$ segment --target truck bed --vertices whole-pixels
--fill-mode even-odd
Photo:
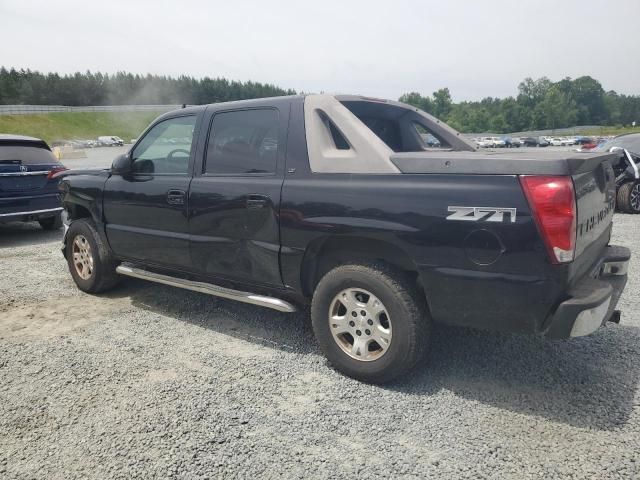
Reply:
[[[573,175],[594,170],[596,166],[604,161],[613,161],[618,158],[616,154],[604,153],[582,153],[562,151],[528,151],[508,149],[504,150],[486,150],[470,152],[447,150],[436,150],[421,152],[395,153],[389,158],[402,173],[415,174],[476,174],[499,175]]]

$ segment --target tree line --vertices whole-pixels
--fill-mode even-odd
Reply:
[[[503,133],[530,130],[552,129],[582,125],[630,126],[634,121],[640,123],[640,96],[618,94],[614,91],[605,91],[600,82],[587,75],[576,79],[566,78],[554,83],[546,77],[537,79],[527,78],[519,84],[517,96],[502,98],[487,97],[479,101],[453,102],[448,88],[442,88],[427,96],[414,92],[402,95],[400,100],[418,107],[445,121],[461,132],[488,132]],[[120,72],[111,75],[91,72],[62,75],[28,70],[0,67],[0,104],[68,105],[73,106],[147,104],[203,104],[243,99],[295,94],[294,90],[281,88],[274,85],[249,81],[245,82],[206,77],[199,79],[185,75],[176,77],[153,75],[142,75]]]
[[[619,94],[614,91],[605,91],[600,82],[589,76],[583,76],[575,79],[567,77],[555,83],[545,77],[537,79],[527,78],[519,84],[517,97],[496,98],[488,97],[478,101],[453,102],[448,88],[439,89],[430,96],[424,96],[416,92],[405,94],[399,100],[411,104],[428,112],[462,132],[488,132],[503,133],[533,130],[543,130],[585,125],[630,126],[635,122],[640,123],[640,96]]]
[[[123,72],[119,72],[113,75],[89,72],[64,75],[27,70],[1,67],[0,72],[0,104],[11,105],[20,104],[83,106],[146,104],[203,104],[243,99],[295,94],[293,90],[283,89],[272,85],[249,81],[245,82],[206,77],[199,79],[188,76],[173,77],[153,75],[140,75]]]

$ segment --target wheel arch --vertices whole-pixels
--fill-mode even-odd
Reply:
[[[88,218],[95,219],[88,207],[85,206],[78,203],[68,201],[64,203],[65,212],[66,210],[69,220],[76,220],[82,218]]]
[[[425,293],[421,284],[417,266],[406,251],[394,243],[384,240],[374,239],[358,236],[332,236],[317,239],[310,243],[306,250],[303,260],[300,275],[300,279],[303,295],[307,297],[311,297],[316,286],[322,277],[329,271],[339,265],[351,263],[383,263],[398,271],[402,272],[410,276],[418,285],[420,291]]]

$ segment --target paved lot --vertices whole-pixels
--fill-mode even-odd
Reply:
[[[110,167],[113,160],[119,155],[125,153],[130,149],[132,145],[126,145],[122,147],[102,147],[90,149],[85,149],[86,158],[73,158],[61,159],[67,168],[74,169],[101,168],[106,168]]]
[[[629,285],[622,300],[623,325],[610,325],[590,337],[561,342],[440,327],[436,329],[430,357],[413,376],[384,387],[365,385],[342,376],[329,368],[315,345],[306,312],[289,315],[129,279],[109,295],[91,296],[79,292],[72,282],[58,247],[60,232],[44,232],[35,224],[0,226],[0,478],[212,478],[221,477],[366,478],[401,477],[428,478],[640,478],[640,300],[640,218],[617,214],[614,240],[635,250]]]

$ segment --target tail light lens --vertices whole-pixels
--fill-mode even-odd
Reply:
[[[521,176],[520,181],[541,235],[547,248],[552,263],[556,264],[565,263],[573,261],[575,253],[577,210],[573,182],[570,176]]]
[[[67,168],[63,166],[55,166],[48,172],[47,179],[52,179],[55,174],[67,170]]]

